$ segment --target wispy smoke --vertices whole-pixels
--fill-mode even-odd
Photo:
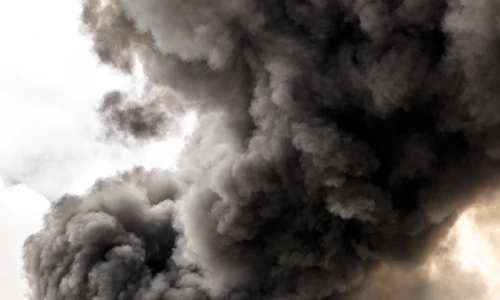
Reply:
[[[212,1],[188,0],[84,0],[83,21],[94,41],[94,49],[102,61],[129,73],[139,60],[150,84],[158,91],[176,91],[178,98],[155,92],[153,106],[126,103],[126,95],[109,94],[100,109],[112,132],[128,132],[141,139],[163,134],[169,118],[169,107],[179,107],[179,111],[196,110],[200,121],[181,158],[176,172],[136,170],[99,181],[86,195],[62,197],[46,218],[44,229],[26,241],[25,260],[34,300],[88,299],[113,300],[208,299],[339,299],[356,297],[366,284],[385,278],[383,272],[374,272],[381,263],[416,266],[425,259],[459,214],[480,192],[496,184],[500,170],[500,84],[500,2],[496,0],[358,0],[259,1],[251,0]],[[387,281],[387,296],[378,288],[376,299],[389,299],[392,282]],[[407,299],[414,299],[418,289],[409,289]]]
[[[162,138],[169,132],[176,131],[175,125],[176,117],[184,109],[175,104],[179,102],[175,100],[177,96],[173,91],[166,89],[160,89],[152,87],[145,87],[143,91],[136,95],[132,92],[127,93],[120,91],[111,91],[106,94],[98,110],[102,120],[107,126],[106,136],[109,138],[119,137],[120,138],[126,138],[130,136],[141,139]]]

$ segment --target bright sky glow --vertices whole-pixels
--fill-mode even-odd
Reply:
[[[474,271],[480,274],[487,285],[487,291],[483,298],[477,300],[497,300],[500,293],[500,258],[500,195],[496,195],[494,201],[489,200],[490,204],[474,207],[463,214],[452,230],[451,235],[455,235],[457,239],[457,245],[454,256],[466,270]]]

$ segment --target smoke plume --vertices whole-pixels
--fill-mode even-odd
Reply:
[[[164,134],[175,114],[196,110],[200,122],[184,149],[175,171],[137,169],[98,181],[85,195],[62,197],[46,217],[44,228],[25,242],[25,264],[34,300],[70,300],[251,299],[354,299],[370,283],[382,280],[386,289],[377,289],[375,299],[390,299],[391,287],[399,284],[385,279],[381,265],[419,266],[432,252],[461,212],[480,194],[495,188],[500,174],[500,1],[494,0],[287,0],[265,1],[247,0],[83,0],[82,20],[92,38],[95,52],[103,62],[127,72],[141,66],[154,94],[143,96],[153,102],[126,102],[127,95],[115,92],[106,96],[100,111],[111,133],[128,133],[141,140]],[[420,300],[418,282],[401,297]],[[400,280],[419,278],[408,275]]]

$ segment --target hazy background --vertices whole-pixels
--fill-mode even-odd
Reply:
[[[0,52],[0,237],[2,241],[0,251],[0,288],[4,293],[5,299],[19,300],[24,298],[23,294],[26,287],[21,279],[21,246],[25,238],[40,227],[42,215],[52,201],[66,192],[81,193],[98,177],[114,174],[116,170],[129,168],[137,164],[149,167],[170,167],[183,143],[181,138],[170,138],[164,142],[126,148],[122,145],[103,141],[100,125],[94,111],[103,93],[108,90],[140,84],[140,76],[125,78],[107,67],[100,65],[90,51],[90,43],[81,33],[79,21],[80,5],[79,0],[61,0],[41,1],[29,0],[25,1],[4,1],[1,6],[4,13],[0,21],[0,34],[2,40]],[[162,161],[164,165],[158,165],[157,161]]]

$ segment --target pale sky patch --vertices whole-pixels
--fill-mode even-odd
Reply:
[[[41,216],[46,212],[49,206],[49,201],[40,194],[21,184],[17,185],[6,185],[0,177],[0,238],[2,242],[0,261],[0,289],[2,292],[2,299],[16,300],[22,299],[26,291],[26,285],[22,271],[22,254],[20,250],[27,236],[35,232],[41,228],[42,220]]]

